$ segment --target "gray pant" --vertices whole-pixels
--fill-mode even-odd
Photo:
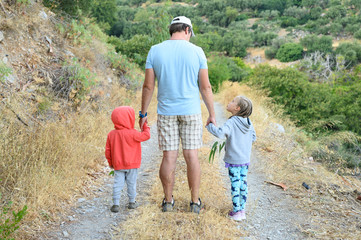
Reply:
[[[115,205],[119,205],[121,192],[124,186],[125,181],[127,185],[127,193],[129,198],[129,202],[135,202],[136,194],[136,187],[137,175],[138,169],[127,169],[123,170],[115,170],[114,173],[113,197],[113,204]]]

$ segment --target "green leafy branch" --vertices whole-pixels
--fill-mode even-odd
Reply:
[[[209,157],[209,163],[213,163],[215,155],[216,151],[217,153],[217,148],[218,150],[219,155],[221,151],[224,147],[225,145],[225,142],[221,143],[220,144],[217,140],[213,145],[210,152]]]

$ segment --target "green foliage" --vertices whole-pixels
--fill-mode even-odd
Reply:
[[[358,31],[354,33],[354,37],[357,39],[361,40],[361,29],[358,30]]]
[[[249,79],[251,84],[269,90],[269,96],[273,98],[276,103],[283,105],[286,112],[299,126],[303,126],[309,131],[316,133],[335,131],[342,131],[346,130],[361,134],[361,85],[358,74],[350,75],[345,76],[345,79],[340,79],[332,85],[315,83],[310,82],[305,74],[300,72],[293,68],[279,69],[268,66],[258,66],[253,71]]]
[[[258,47],[261,46],[267,46],[271,45],[273,38],[274,40],[277,36],[278,35],[272,32],[264,32],[260,30],[258,31],[256,31],[253,38],[253,42],[254,46]]]
[[[237,82],[241,81],[245,79],[251,74],[252,70],[249,66],[247,66],[241,58],[235,57],[234,57],[230,63],[229,66],[231,73],[231,81],[237,81]]]
[[[310,52],[315,52],[317,51],[326,53],[328,52],[332,52],[332,37],[328,36],[323,36],[319,37],[315,35],[309,35],[301,39],[300,43],[306,48],[307,48],[307,52],[312,53]]]
[[[140,74],[140,71],[137,64],[130,61],[129,60],[126,56],[115,52],[109,52],[108,55],[108,59],[110,62],[111,68],[117,71],[119,76],[119,84],[125,85],[130,89],[136,89],[140,86],[144,79],[144,75]],[[114,38],[117,39],[119,38]]]
[[[0,61],[0,82],[4,82],[7,76],[11,75],[12,73],[12,69],[5,64],[4,62]]]
[[[265,50],[265,55],[267,59],[271,59],[275,58],[277,53],[278,49],[274,47],[270,47]]]
[[[302,58],[303,54],[303,47],[300,45],[296,43],[287,43],[283,45],[282,45],[278,51],[277,50],[276,58],[282,62],[289,62],[298,60]]]
[[[360,44],[356,42],[352,43],[341,43],[336,49],[336,54],[339,54],[345,57],[345,59],[346,63],[349,68],[352,67],[361,62],[361,44]]]
[[[250,83],[261,88],[269,90],[269,96],[273,98],[275,102],[284,106],[286,113],[290,115],[291,119],[295,121],[300,126],[305,126],[310,124],[310,121],[316,121],[330,115],[329,101],[327,88],[318,84],[310,84],[306,75],[292,68],[280,69],[268,66],[258,66],[253,70],[253,74],[250,77]]]
[[[48,7],[53,10],[66,12],[68,14],[72,16],[85,16],[89,14],[97,1],[95,0],[79,0],[75,1],[71,0],[43,0],[43,2],[44,6]]]
[[[209,163],[213,163],[214,161],[215,154],[217,151],[217,149],[219,154],[220,154],[225,145],[225,142],[221,143],[220,143],[217,141],[212,145],[211,150],[209,156]]]
[[[248,54],[247,53],[246,49],[252,44],[252,37],[250,33],[244,32],[242,33],[238,31],[239,32],[228,32],[224,35],[223,39],[223,43],[222,50],[226,52],[229,56],[238,57],[244,57]]]
[[[17,211],[12,211],[12,215],[10,218],[8,213],[9,213],[12,207],[12,202],[8,202],[7,204],[0,209],[0,239],[9,240],[15,238],[10,238],[17,229],[19,229],[21,220],[22,220],[27,213],[27,206],[25,205],[21,210]],[[1,198],[1,193],[0,195],[0,200]]]
[[[30,0],[16,0],[17,3],[22,4],[29,4],[30,2]]]
[[[116,51],[127,56],[132,59],[138,64],[141,66],[144,66],[146,61],[147,54],[153,44],[153,43],[149,37],[145,35],[136,35],[131,38],[131,39],[123,41],[121,40],[117,41],[117,45],[115,45]],[[114,40],[109,42],[114,43]]]
[[[75,105],[75,106],[79,105],[82,101],[87,100],[87,96],[90,92],[91,87],[96,84],[95,74],[92,73],[89,69],[82,67],[75,57],[71,62],[64,62],[63,67],[62,65],[61,73],[57,82],[55,83],[53,88],[56,93],[65,98],[72,101]]]
[[[292,17],[282,17],[281,20],[281,27],[285,28],[289,27],[293,27],[297,25],[298,25],[298,20],[296,18]]]
[[[71,40],[72,40],[74,44],[86,44],[92,42],[92,36],[90,31],[88,30],[87,29],[84,23],[85,22],[80,22],[76,20],[72,20],[70,24],[67,26],[66,31],[66,37]]]
[[[102,23],[102,24],[106,23],[110,26],[113,26],[117,19],[117,11],[116,0],[105,0],[101,1],[96,1],[92,9],[92,16],[96,18],[98,23]]]
[[[312,153],[312,157],[316,160],[325,163],[328,167],[332,169],[337,170],[344,167],[352,168],[356,170],[361,168],[361,161],[360,157],[361,153],[361,138],[355,134],[347,131],[337,133],[330,135],[326,135],[320,138],[321,146],[317,146],[313,149]]]
[[[208,32],[208,33],[197,35],[197,37],[193,38],[191,38],[191,42],[200,47],[201,47],[207,56],[211,53],[209,52],[217,51],[221,50],[220,49],[221,44],[223,40],[221,36],[218,33],[214,32]]]
[[[212,86],[213,93],[214,92],[218,92],[220,87],[224,81],[228,80],[232,77],[231,72],[228,66],[226,57],[220,56],[222,57],[216,56],[214,56],[209,60],[208,65],[209,79]]]

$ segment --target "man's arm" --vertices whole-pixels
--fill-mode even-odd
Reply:
[[[155,85],[155,77],[154,70],[152,69],[146,69],[145,72],[145,79],[143,85],[142,91],[141,110],[142,114],[144,114],[146,113],[148,108],[154,91]],[[148,121],[147,120],[147,117],[143,117],[145,118],[140,118],[139,123],[140,129],[142,129],[144,122]]]
[[[215,115],[213,99],[213,95],[211,85],[209,81],[208,73],[208,69],[200,69],[199,74],[199,82],[200,92],[202,96],[203,101],[204,101],[208,111],[209,115],[206,125],[207,125],[211,122],[215,124],[216,125]]]

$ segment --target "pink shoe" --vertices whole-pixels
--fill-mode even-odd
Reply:
[[[241,221],[245,219],[246,219],[245,212],[246,211],[240,211],[236,212],[230,211],[228,214],[229,218],[230,218],[236,221]]]

